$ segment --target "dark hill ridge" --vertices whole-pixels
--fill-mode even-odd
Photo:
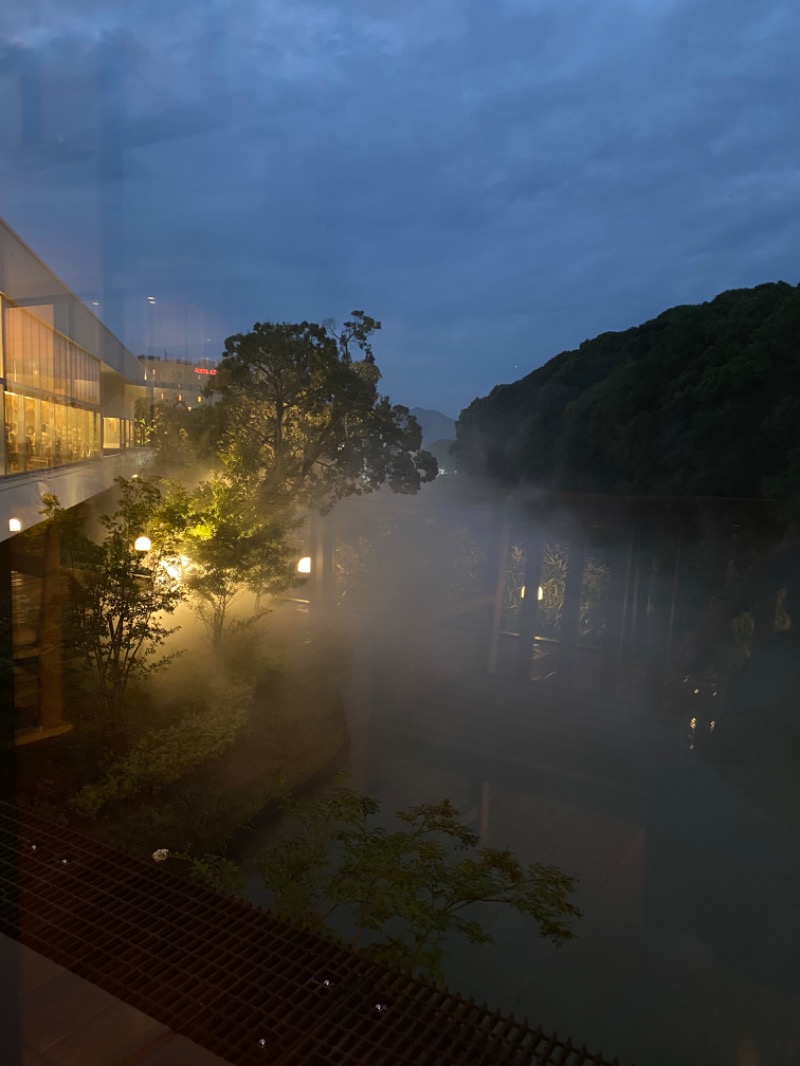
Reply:
[[[601,335],[559,355],[514,384],[498,386],[461,412],[457,425],[459,467],[507,484],[528,483],[575,491],[757,496],[794,494],[800,481],[800,287],[779,282],[725,292],[706,304],[673,307],[652,320],[626,331]]]
[[[455,440],[455,420],[437,410],[431,410],[415,407],[410,410],[421,427],[423,435],[423,446],[427,448],[435,442],[444,439]]]

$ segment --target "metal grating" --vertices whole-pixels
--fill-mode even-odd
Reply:
[[[0,804],[0,930],[234,1064],[277,1066],[612,1066],[606,1059],[515,1020],[282,923],[260,910],[169,874],[163,868],[135,860],[76,833],[5,804]]]

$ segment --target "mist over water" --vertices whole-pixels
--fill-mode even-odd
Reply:
[[[755,1046],[761,1063],[786,1063],[800,1044],[800,796],[792,759],[780,753],[798,742],[787,707],[797,695],[796,631],[790,627],[778,528],[758,534],[767,583],[731,609],[731,623],[717,630],[713,648],[701,624],[720,594],[707,568],[725,543],[728,558],[714,562],[735,596],[745,526],[701,509],[682,520],[679,546],[664,534],[670,524],[654,503],[637,509],[586,498],[509,500],[490,493],[457,499],[438,485],[409,500],[384,494],[346,502],[314,525],[315,563],[334,565],[333,577],[314,573],[301,592],[312,669],[340,671],[351,746],[346,763],[352,785],[381,800],[387,824],[394,810],[449,797],[486,845],[511,848],[523,862],[550,862],[579,877],[577,938],[558,949],[536,937],[533,925],[501,906],[485,905],[480,917],[497,942],[493,947],[448,944],[449,986],[631,1061],[668,1064],[745,1062]],[[770,594],[782,628],[755,643],[752,607]],[[252,857],[274,832],[247,848]]]

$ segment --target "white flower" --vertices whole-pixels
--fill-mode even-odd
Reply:
[[[153,861],[160,862],[164,861],[170,857],[170,853],[169,849],[162,848],[154,851],[152,855]]]

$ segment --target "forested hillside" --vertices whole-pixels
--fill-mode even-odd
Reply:
[[[751,496],[796,494],[800,470],[800,287],[780,282],[725,292],[706,304],[674,307],[642,325],[623,332],[603,334],[551,359],[548,363],[513,384],[498,386],[463,410],[457,424],[459,468],[507,484],[525,483],[570,491]]]

